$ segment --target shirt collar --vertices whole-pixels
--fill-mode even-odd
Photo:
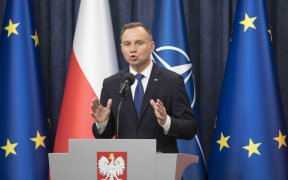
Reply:
[[[153,65],[153,63],[151,59],[149,65],[140,73],[144,75],[144,77],[149,79],[152,69]],[[133,74],[135,76],[137,74],[138,74],[130,65],[129,70],[129,72]]]

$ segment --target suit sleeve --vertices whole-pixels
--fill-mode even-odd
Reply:
[[[193,114],[189,100],[189,97],[187,93],[186,88],[184,84],[184,79],[180,75],[177,81],[175,81],[172,96],[172,105],[170,115],[168,111],[168,113],[171,117],[171,125],[167,135],[169,136],[173,136],[180,139],[192,139],[195,135],[197,131],[197,126],[195,120],[195,118]]]
[[[112,106],[111,108],[111,112],[108,121],[108,123],[103,133],[101,134],[99,134],[98,130],[95,123],[93,123],[92,129],[93,135],[94,133],[95,138],[112,138],[114,136],[115,132],[115,125],[112,110]],[[108,99],[112,97],[109,97],[108,88],[107,86],[108,84],[106,80],[104,80],[103,85],[101,92],[101,95],[100,102],[103,106],[107,106]],[[113,102],[112,100],[112,104],[113,106]]]

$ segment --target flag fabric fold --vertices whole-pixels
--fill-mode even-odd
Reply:
[[[64,92],[62,102],[60,115],[58,123],[54,148],[54,152],[68,152],[68,140],[72,138],[94,138],[92,131],[93,118],[90,116],[92,99],[96,96],[100,97],[100,93],[103,79],[118,71],[118,67],[112,25],[109,6],[109,2],[105,0],[84,0],[86,1],[81,1],[73,44]]]
[[[153,26],[152,27],[153,39],[155,42],[155,49],[153,53],[153,60],[159,65],[170,70],[182,75],[185,81],[185,85],[190,99],[191,107],[195,115],[197,124],[197,111],[195,103],[196,99],[195,85],[193,71],[192,63],[189,57],[189,49],[187,39],[185,20],[183,9],[182,1],[168,0],[157,0],[155,10]],[[193,139],[189,141],[185,140],[177,140],[179,152],[182,153],[187,153],[199,156],[199,163],[191,165],[185,171],[183,176],[184,180],[189,179],[202,180],[207,178],[207,175],[204,156],[199,138],[199,129],[197,135]]]
[[[28,0],[24,1],[20,0],[9,0],[6,5],[6,9],[0,39],[0,81],[1,85],[0,92],[0,112],[1,116],[0,125],[0,175],[1,179],[10,180],[35,179],[39,180],[44,179],[48,179],[48,152],[50,151],[49,138],[49,127],[48,120],[45,108],[43,87],[40,68],[39,47],[39,39],[37,31],[34,24],[33,14],[32,1]]]
[[[288,162],[287,153],[287,130],[284,123],[284,117],[272,48],[272,37],[271,28],[268,23],[265,0],[239,0],[237,6],[228,58],[226,68],[218,112],[208,170],[209,175],[209,179],[223,179],[221,180],[240,179],[250,180],[259,179],[267,180],[276,179],[281,180],[288,179],[288,174],[287,167]]]

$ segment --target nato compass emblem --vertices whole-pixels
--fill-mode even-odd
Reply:
[[[192,99],[191,106],[193,108],[195,104],[196,98],[195,84],[194,80],[192,64],[190,59],[186,52],[179,48],[174,46],[162,46],[155,49],[152,54],[151,57],[155,63],[167,69],[177,73],[181,75],[184,79],[185,84],[188,91],[188,93]],[[189,93],[192,91],[194,93]]]

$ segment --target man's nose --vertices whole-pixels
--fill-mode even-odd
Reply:
[[[136,45],[135,44],[131,44],[130,48],[130,52],[136,52],[137,50]]]

